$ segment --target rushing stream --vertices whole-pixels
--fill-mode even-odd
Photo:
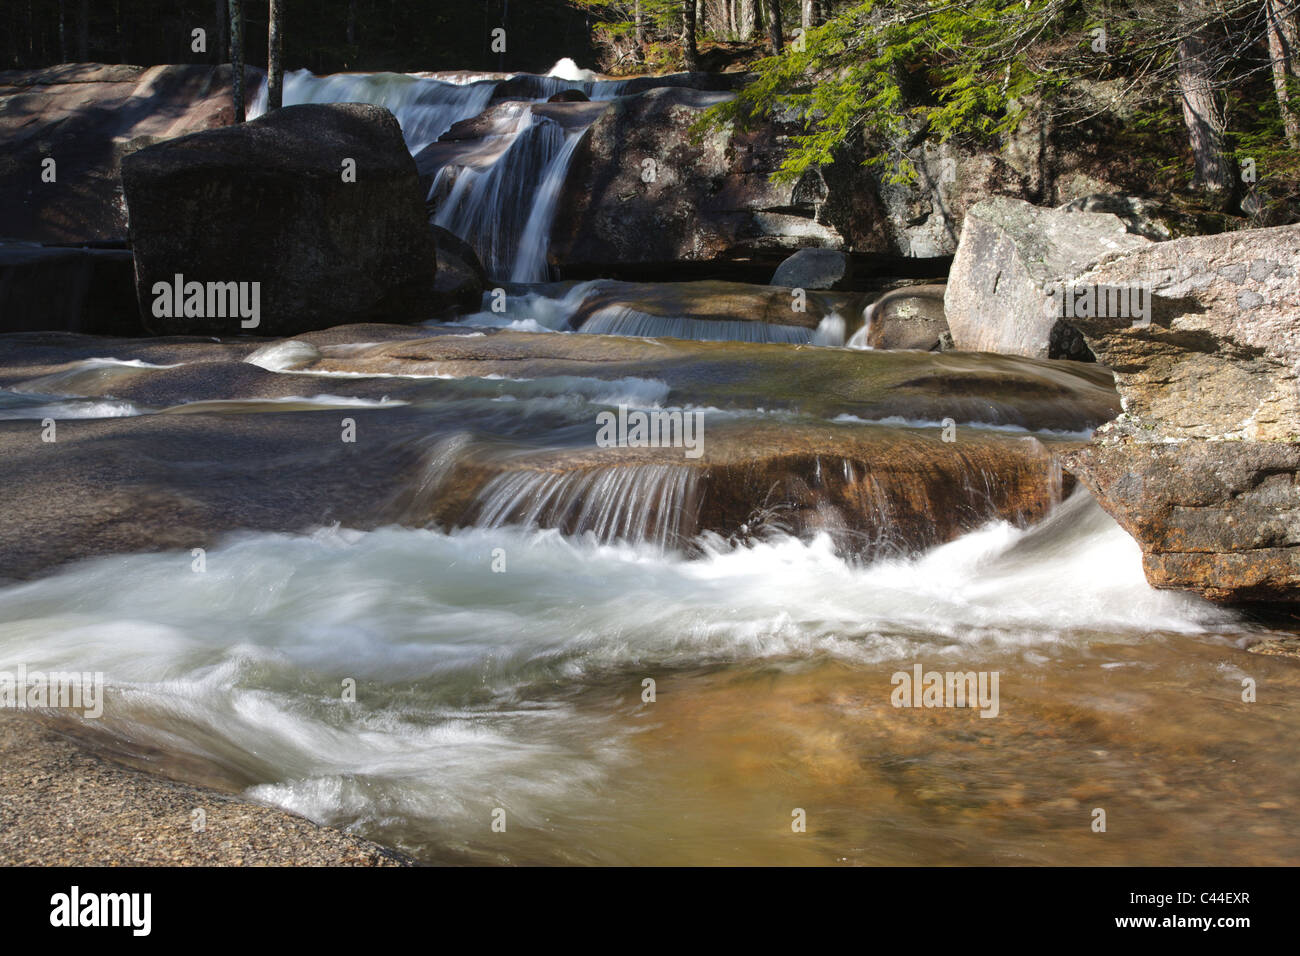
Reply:
[[[916,558],[852,567],[823,539],[776,538],[744,547],[708,543],[698,559],[517,529],[322,531],[311,536],[241,535],[209,555],[207,574],[192,574],[186,555],[115,556],[0,592],[0,668],[22,661],[107,673],[111,683],[108,730],[154,748],[149,766],[217,783],[440,861],[679,863],[1285,862],[1299,847],[1282,811],[1293,807],[1300,769],[1284,758],[1298,679],[1286,663],[1245,656],[1233,644],[1247,633],[1229,614],[1144,584],[1136,545],[1080,493],[1029,532],[998,523]],[[894,709],[890,674],[914,667],[1000,672],[1000,711]],[[1248,673],[1273,688],[1274,704],[1242,705],[1239,682]],[[1089,831],[1092,808],[1105,807],[1122,842]],[[790,833],[792,808],[808,811],[808,834]],[[493,809],[506,810],[507,833],[490,832]],[[356,703],[339,699],[344,679],[357,680]],[[656,701],[642,702],[644,679],[656,681]]]
[[[1292,758],[1300,674],[1290,662],[1244,651],[1266,632],[1237,613],[1147,585],[1137,544],[1061,471],[1053,456],[1119,410],[1107,374],[1092,367],[985,355],[861,350],[862,301],[814,293],[806,316],[782,318],[769,287],[716,282],[544,284],[548,235],[562,179],[581,133],[533,111],[560,90],[614,98],[621,88],[565,65],[546,77],[419,75],[288,76],[286,103],[364,100],[392,108],[417,155],[456,124],[494,108],[491,157],[431,172],[437,221],[474,245],[509,297],[443,325],[276,343],[183,341],[18,342],[0,381],[0,429],[59,419],[61,449],[90,449],[143,536],[94,546],[100,556],[72,562],[55,533],[26,559],[40,571],[0,585],[0,667],[103,672],[109,691],[104,720],[63,725],[91,743],[150,770],[239,792],[440,863],[1277,864],[1297,859],[1300,767]],[[599,414],[631,410],[700,417],[706,438],[699,461],[672,447],[619,455],[592,445]],[[997,674],[996,698],[979,707],[897,707],[897,675],[925,671]],[[187,528],[213,532],[196,569]],[[354,447],[338,442],[340,415],[362,436]],[[1247,677],[1260,687],[1257,703],[1242,702]]]

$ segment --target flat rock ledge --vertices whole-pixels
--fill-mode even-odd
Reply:
[[[277,809],[251,804],[219,791],[183,784],[117,764],[89,750],[32,715],[0,711],[0,865],[13,866],[244,866],[404,866],[412,863],[398,853]],[[204,829],[196,833],[192,822],[195,809],[205,812]]]

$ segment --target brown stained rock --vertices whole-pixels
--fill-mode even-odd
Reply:
[[[1293,603],[1300,600],[1300,444],[1217,441],[1158,444],[1135,443],[1096,445],[1064,457],[1063,464],[1089,488],[1102,506],[1142,545],[1147,576],[1154,586],[1191,590],[1220,602]]]
[[[999,519],[1024,526],[1041,519],[1070,489],[1074,482],[1062,473],[1055,457],[1067,446],[1050,447],[1032,438],[1010,439],[961,429],[957,442],[943,442],[937,430],[915,431],[833,425],[707,422],[703,458],[686,459],[679,448],[577,449],[531,455],[524,459],[470,451],[439,477],[431,496],[429,483],[418,483],[425,496],[401,496],[397,519],[408,524],[473,525],[482,518],[484,502],[480,492],[504,472],[531,473],[538,489],[549,475],[605,477],[615,470],[652,467],[680,470],[687,487],[680,514],[673,515],[670,543],[683,547],[702,531],[742,539],[774,530],[803,535],[826,531],[843,551],[858,558],[917,553]],[[571,534],[592,530],[595,522],[581,520],[587,499],[558,494],[536,521]],[[518,510],[506,513],[513,522],[537,505],[537,492],[521,496]],[[657,528],[669,517],[650,512],[650,527]]]
[[[867,325],[866,344],[875,349],[916,349],[931,350],[939,347],[949,333],[945,312],[944,298],[946,289],[944,283],[904,287],[887,293],[871,305]]]

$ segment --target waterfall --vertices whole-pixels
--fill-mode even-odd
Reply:
[[[491,528],[513,525],[559,529],[567,534],[580,535],[590,532],[602,543],[621,541],[652,544],[664,550],[679,545],[694,534],[700,470],[691,466],[659,464],[630,464],[557,472],[531,470],[508,471],[495,477],[479,492],[477,526]]]
[[[544,281],[546,277],[546,249],[554,208],[577,136],[567,138],[561,125],[545,117],[534,116],[530,107],[524,104],[507,110],[507,117],[496,136],[509,137],[510,144],[491,165],[485,167],[443,168],[435,179],[432,194],[444,189],[447,177],[455,177],[448,197],[442,202],[434,221],[472,244],[490,276],[510,276],[516,281]],[[531,183],[542,182],[531,203],[527,198]],[[527,242],[533,242],[538,248],[525,250]]]
[[[551,229],[558,207],[558,200],[573,156],[582,137],[580,133],[570,133],[562,146],[549,161],[543,173],[542,182],[534,194],[527,223],[519,242],[511,277],[513,282],[543,282],[549,278],[547,254]]]
[[[502,137],[504,148],[482,165],[448,166],[438,170],[429,196],[447,194],[433,220],[473,245],[489,275],[518,282],[542,282],[548,278],[547,255],[550,230],[569,165],[586,128],[567,130],[553,120],[531,114],[526,103],[544,101],[565,90],[578,90],[592,100],[608,100],[620,95],[626,81],[602,80],[565,57],[546,75],[438,73],[411,74],[364,73],[317,76],[304,69],[285,75],[284,104],[359,102],[387,107],[398,119],[408,149],[414,154],[435,142],[455,124],[482,114],[496,99],[519,101],[519,107],[509,108],[486,139]],[[249,119],[265,113],[267,92],[264,77],[250,104]]]
[[[847,341],[847,347],[866,350],[872,349],[868,341],[877,304],[873,303],[863,309],[863,323]]]
[[[479,81],[460,83],[395,73],[341,74],[319,77],[304,69],[288,73],[285,78],[284,104],[356,102],[383,106],[392,112],[400,124],[408,148],[413,154],[436,140],[456,122],[474,117],[487,108],[497,88],[497,81]],[[264,80],[252,100],[248,115],[251,120],[266,111],[266,85]]]

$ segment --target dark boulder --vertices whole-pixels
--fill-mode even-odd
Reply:
[[[384,108],[362,104],[295,105],[238,126],[186,136],[139,151],[124,161],[123,172],[141,313],[146,326],[157,333],[289,335],[345,323],[420,321],[434,311],[435,253],[414,165],[394,116]],[[213,307],[213,288],[235,288],[257,304],[256,326],[246,310]],[[183,275],[185,309],[168,306],[166,287]],[[189,284],[204,284],[207,299],[191,310]],[[345,174],[354,163],[354,182]]]
[[[436,242],[437,270],[435,286],[439,308],[446,312],[464,314],[478,311],[489,279],[473,248],[458,236],[439,226],[431,225],[430,229]]]

